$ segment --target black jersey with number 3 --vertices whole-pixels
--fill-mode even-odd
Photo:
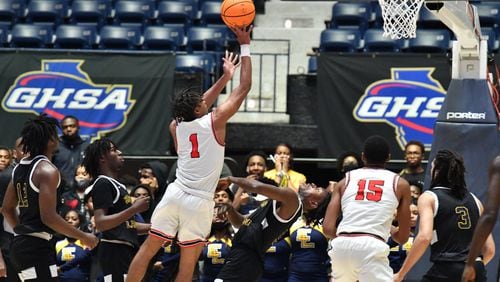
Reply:
[[[39,199],[39,187],[34,186],[32,179],[33,172],[40,163],[44,161],[50,163],[46,156],[40,155],[30,159],[22,159],[18,165],[14,169],[12,179],[16,195],[17,195],[19,211],[19,216],[20,222],[14,229],[15,232],[20,235],[37,232],[47,232],[53,235],[54,231],[52,230],[42,222],[40,214]]]
[[[451,189],[443,187],[435,187],[428,191],[435,195],[437,211],[434,218],[434,231],[433,238],[431,242],[431,262],[464,262],[467,258],[473,234],[480,215],[479,208],[474,196],[468,192],[463,199],[457,199],[452,193]]]

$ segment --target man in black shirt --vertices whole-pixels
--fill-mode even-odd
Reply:
[[[433,265],[424,276],[422,281],[460,281],[474,231],[483,208],[480,201],[471,193],[467,190],[464,177],[465,169],[462,157],[455,153],[448,150],[439,150],[432,164],[431,171],[431,189],[423,193],[418,200],[419,218],[419,230],[412,247],[399,273],[395,274],[394,281],[401,281],[423,254],[428,246],[431,245],[431,260]],[[492,259],[494,252],[494,244],[491,234],[483,250],[482,262],[476,265],[477,281],[486,281],[484,265]]]
[[[280,188],[251,179],[232,177],[227,177],[228,182],[236,184],[247,192],[261,194],[269,198],[269,200],[262,203],[260,207],[248,217],[244,217],[233,209],[231,205],[226,205],[229,209],[227,215],[231,223],[239,228],[234,238],[230,256],[215,281],[258,281],[263,272],[263,265],[265,252],[271,246],[272,242],[289,229],[290,227],[302,213],[302,204],[297,194],[292,189],[284,188]],[[307,194],[303,205],[309,206],[309,198],[314,198],[313,193]]]
[[[423,157],[424,159],[425,147],[420,141],[412,140],[406,144],[405,149],[405,153],[406,167],[400,172],[400,176],[401,176],[411,183],[421,183],[423,186],[425,174],[425,170],[422,165]]]
[[[89,193],[93,201],[96,229],[103,233],[98,250],[98,256],[105,281],[121,282],[125,279],[129,265],[138,248],[138,234],[144,234],[148,232],[150,225],[136,222],[134,216],[138,213],[148,210],[150,197],[137,198],[133,203],[124,185],[116,180],[124,161],[121,153],[114,143],[108,139],[99,139],[87,147],[83,164],[86,170],[94,180]]]
[[[55,252],[54,247],[50,240],[54,231],[79,240],[86,246],[93,249],[99,241],[93,234],[85,233],[75,228],[68,223],[57,213],[56,208],[58,201],[58,187],[61,180],[58,169],[49,161],[58,145],[57,130],[56,132],[57,121],[44,115],[40,115],[26,123],[21,133],[23,152],[30,155],[21,160],[18,166],[14,167],[13,177],[7,189],[2,208],[3,215],[18,236],[14,237],[11,247],[11,257],[13,265],[19,276],[24,281],[32,280],[41,281],[58,281]],[[17,206],[19,210],[19,215],[16,211]]]

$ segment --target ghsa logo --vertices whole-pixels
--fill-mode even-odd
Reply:
[[[38,114],[43,113],[60,120],[67,115],[73,115],[79,119],[80,135],[85,136],[96,137],[100,134],[120,129],[126,122],[127,116],[136,101],[131,100],[132,85],[94,84],[88,75],[80,69],[84,60],[42,60],[42,71],[32,71],[19,75],[2,100],[2,107],[9,112],[32,113]]]
[[[426,149],[430,149],[432,143],[433,129],[437,117],[445,98],[446,91],[439,82],[431,77],[435,68],[391,68],[391,79],[381,80],[373,83],[367,87],[364,94],[358,102],[353,111],[353,115],[358,121],[365,122],[383,122],[388,124],[395,128],[396,139],[403,150],[408,140],[418,140],[425,144]]]

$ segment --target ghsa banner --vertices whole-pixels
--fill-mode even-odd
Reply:
[[[0,65],[0,80],[1,106],[0,117],[3,124],[3,137],[0,141],[1,145],[11,147],[18,135],[24,123],[29,117],[43,113],[62,121],[63,116],[71,115],[77,117],[80,123],[80,134],[85,138],[95,139],[105,136],[111,138],[125,154],[136,155],[164,155],[169,150],[169,141],[168,124],[170,120],[170,98],[173,94],[173,79],[176,59],[170,54],[148,53],[135,54],[129,53],[70,52],[66,53],[50,51],[40,52],[20,51],[15,52],[0,52],[0,60],[5,63]]]
[[[409,140],[420,140],[429,151],[432,141],[434,125],[446,95],[446,88],[451,78],[448,61],[444,55],[411,54],[375,54],[368,55],[322,54],[318,62],[318,124],[321,140],[320,155],[324,157],[336,157],[345,151],[361,152],[364,140],[369,136],[375,134],[384,136],[391,144],[392,159],[402,159],[404,147]]]

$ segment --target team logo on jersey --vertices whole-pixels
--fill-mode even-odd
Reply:
[[[426,149],[430,149],[432,143],[433,129],[437,117],[445,98],[446,91],[438,81],[432,78],[433,68],[391,68],[391,79],[380,80],[373,83],[367,87],[364,94],[359,100],[353,111],[355,119],[362,122],[381,122],[386,123],[395,128],[395,134],[398,142],[403,150],[408,140],[418,140],[425,144]]]
[[[2,107],[8,112],[31,113],[39,114],[44,113],[59,120],[69,114],[79,119],[80,135],[95,137],[102,133],[114,131],[121,128],[126,122],[127,116],[136,101],[131,99],[132,85],[102,84],[95,84],[86,73],[80,68],[83,64],[84,60],[43,60],[41,71],[32,71],[19,75],[2,100]]]

